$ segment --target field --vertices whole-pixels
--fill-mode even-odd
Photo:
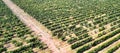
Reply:
[[[22,9],[24,10],[24,12],[29,14],[30,15],[50,31],[52,35],[53,38],[51,39],[56,39],[58,42],[60,39],[61,43],[64,43],[66,44],[62,46],[58,46],[61,48],[64,48],[62,47],[66,46],[66,51],[68,48],[70,52],[66,52],[67,53],[120,53],[120,1],[118,0],[76,0],[10,0],[12,1],[18,6]],[[43,42],[45,41],[41,41],[35,33],[18,19],[12,12],[4,3],[5,2],[0,1],[0,52],[13,53],[19,52],[22,53],[33,53],[37,52],[33,50],[38,50],[37,53],[52,53],[50,50],[49,45],[45,45],[47,44]],[[64,52],[60,52],[60,53],[64,53]]]
[[[0,53],[3,53],[1,52],[6,53],[19,53],[17,52],[22,53],[27,53],[40,52],[42,50],[48,49],[47,48],[46,44],[43,44],[43,42],[40,42],[42,41],[38,39],[37,36],[32,36],[35,35],[33,31],[32,31],[28,28],[19,20],[18,19],[14,14],[13,16],[13,14],[9,8],[0,0]]]

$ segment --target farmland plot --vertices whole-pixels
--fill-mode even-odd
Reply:
[[[46,52],[50,52],[48,48],[47,50],[47,48],[46,44],[45,44],[39,40],[37,36],[33,36],[36,34],[28,28],[18,19],[17,18],[11,11],[4,3],[5,2],[0,1],[0,53],[19,53],[17,52],[22,53],[32,53],[36,52],[39,53],[43,52],[42,53]]]
[[[104,53],[102,52],[109,53],[115,53],[119,52],[120,44],[119,39],[120,41],[120,1],[118,0],[83,0],[11,0],[15,3],[26,12],[32,16],[41,23],[52,32],[53,37],[58,37],[56,38],[60,39],[70,45],[71,49],[76,51],[76,53]],[[117,42],[119,44],[114,44]],[[113,45],[113,47],[110,46]],[[108,48],[110,49],[107,49]]]
[[[28,1],[22,0],[11,0],[13,1],[20,7],[36,19],[50,30],[52,31],[53,37],[57,37],[62,40],[66,42],[71,45],[71,49],[78,51],[75,53],[97,53],[104,50],[112,44],[117,41],[120,43],[118,40],[120,39],[119,32],[120,34],[120,9],[119,5],[120,5],[118,0],[113,1],[111,0],[89,0],[91,1],[85,0],[61,0],[63,1],[59,0],[26,0]],[[118,49],[120,47],[119,44],[115,44],[115,47],[111,47],[111,49],[105,52],[110,53],[111,53]]]

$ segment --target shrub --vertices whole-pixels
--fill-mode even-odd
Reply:
[[[73,49],[74,49],[90,41],[92,41],[92,37],[88,37],[75,43],[70,47]]]

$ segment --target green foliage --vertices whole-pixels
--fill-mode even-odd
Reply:
[[[85,44],[86,43],[90,41],[92,41],[92,37],[87,37],[89,38],[86,38],[75,43],[70,47],[73,49],[74,49]]]

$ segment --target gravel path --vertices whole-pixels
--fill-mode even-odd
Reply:
[[[10,0],[3,0],[3,1],[12,11],[20,20],[30,28],[32,29],[30,30],[32,30],[37,34],[39,35],[41,40],[46,44],[47,44],[48,48],[53,52],[51,53],[66,53],[65,50],[59,49],[55,46],[55,41],[53,41],[53,39],[50,34],[49,35],[46,31],[42,30],[41,24],[33,18],[33,17],[26,13],[20,8]],[[12,18],[11,17],[11,19],[12,19]]]

